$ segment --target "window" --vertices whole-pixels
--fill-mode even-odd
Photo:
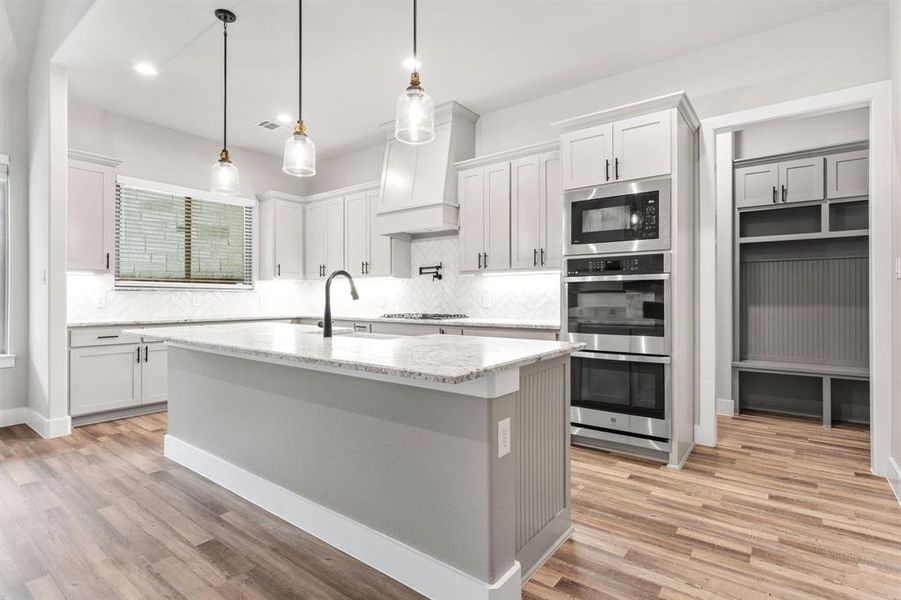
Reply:
[[[7,344],[8,338],[7,334],[8,282],[8,239],[9,234],[8,217],[8,200],[9,196],[8,187],[8,158],[4,155],[0,155],[0,355],[7,353]]]
[[[200,199],[190,191],[165,185],[119,177],[117,181],[115,233],[116,250],[115,273],[116,285],[120,287],[202,287],[252,289],[252,206],[243,201]]]

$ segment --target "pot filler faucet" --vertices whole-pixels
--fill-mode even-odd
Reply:
[[[328,278],[325,285],[325,305],[323,325],[323,338],[332,338],[332,322],[330,300],[330,287],[333,279],[337,276],[343,276],[347,278],[350,283],[351,291],[351,295],[354,300],[358,300],[359,297],[353,280],[350,274],[344,270],[335,270]]]

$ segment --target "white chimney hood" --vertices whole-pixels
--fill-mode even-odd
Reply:
[[[411,145],[398,142],[394,137],[394,121],[382,125],[388,136],[384,157],[379,199],[375,221],[375,232],[384,235],[409,234],[458,230],[457,178],[455,162],[474,157],[475,148],[475,124],[480,116],[458,103],[452,101],[435,106],[435,140],[423,145]]]

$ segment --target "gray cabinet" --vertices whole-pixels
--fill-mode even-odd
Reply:
[[[745,166],[734,169],[734,190],[735,204],[737,208],[797,202],[804,202],[822,200],[825,196],[824,168],[825,160],[823,156],[815,156],[783,161]]]
[[[836,199],[868,195],[868,150],[863,150],[830,155],[826,157],[826,197],[830,199]]]
[[[371,322],[370,327],[371,333],[386,334],[404,336],[417,336],[437,334],[462,335],[463,331],[461,327],[457,326],[410,323],[376,322]]]
[[[774,204],[778,202],[779,172],[777,163],[736,168],[734,174],[735,202],[736,208],[741,208],[769,204]]]
[[[109,272],[113,263],[116,182],[114,165],[119,161],[96,156],[96,160],[69,160],[68,169],[67,252],[67,269]],[[84,154],[72,154],[72,156],[91,157]]]

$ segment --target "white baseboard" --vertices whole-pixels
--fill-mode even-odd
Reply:
[[[732,399],[717,398],[716,406],[717,410],[717,415],[722,416],[734,416],[734,400]]]
[[[55,419],[48,419],[28,406],[15,408],[0,410],[0,427],[22,424],[26,424],[43,438],[50,438],[63,436],[71,434],[71,418],[68,416]]]
[[[517,600],[521,597],[520,568],[518,561],[493,584],[481,581],[414,548],[247,471],[225,460],[170,435],[165,435],[165,456],[227,489],[258,506],[430,598],[453,600],[465,599],[482,600]]]
[[[28,407],[17,407],[17,408],[0,409],[0,427],[4,427],[27,423],[30,410]]]
[[[889,474],[887,478],[890,486],[898,501],[901,505],[901,468],[894,457],[889,457],[888,461],[889,463]]]

